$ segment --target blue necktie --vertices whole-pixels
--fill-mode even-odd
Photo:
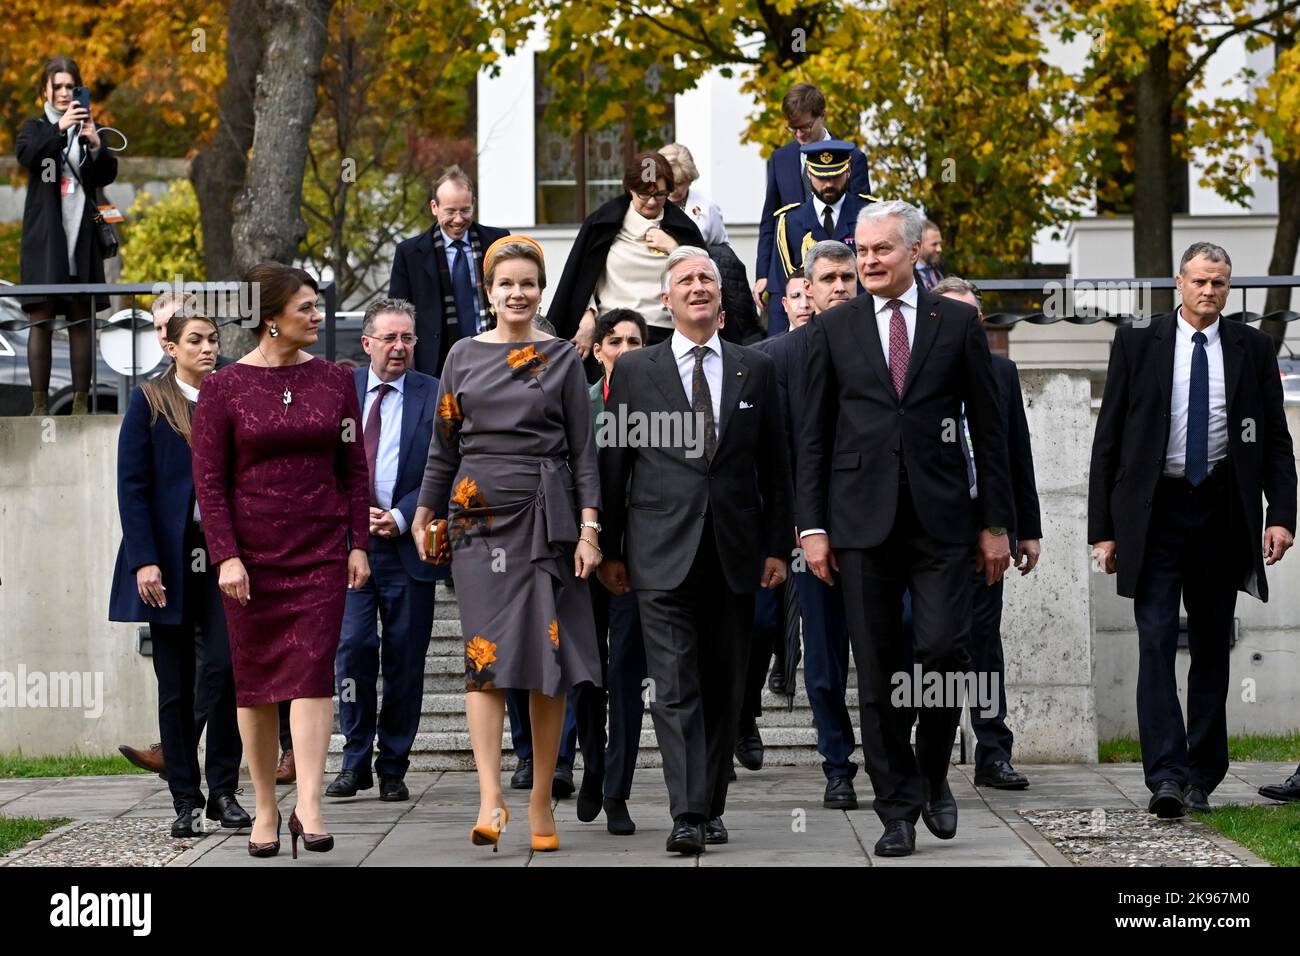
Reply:
[[[1188,410],[1185,464],[1185,476],[1190,485],[1197,486],[1206,478],[1208,470],[1209,379],[1208,368],[1208,356],[1205,346],[1207,339],[1203,332],[1197,331],[1191,336],[1195,347],[1192,354],[1188,398]]]
[[[477,334],[477,323],[478,313],[475,290],[468,263],[469,250],[464,240],[456,240],[452,245],[456,253],[452,271],[453,296],[456,306],[459,332],[451,338],[471,337]]]

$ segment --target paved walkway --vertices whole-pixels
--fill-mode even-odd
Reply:
[[[297,865],[325,866],[766,866],[912,866],[923,865],[1068,866],[1080,858],[1066,846],[1067,857],[1025,819],[1036,811],[1071,810],[1085,826],[1091,820],[1095,832],[1105,832],[1106,813],[1145,825],[1146,798],[1140,764],[1023,766],[1032,788],[1019,793],[973,787],[971,765],[953,765],[950,776],[960,813],[959,834],[951,843],[938,841],[919,825],[917,853],[904,859],[876,859],[869,852],[881,829],[872,810],[866,774],[858,774],[860,810],[845,812],[821,808],[822,778],[817,768],[779,767],[741,775],[731,789],[725,820],[732,840],[695,858],[666,854],[664,845],[669,827],[666,793],[660,770],[638,770],[630,810],[639,827],[632,837],[609,836],[602,817],[590,825],[576,822],[574,800],[559,801],[556,813],[562,845],[559,854],[531,854],[529,847],[525,793],[505,790],[513,817],[496,854],[467,840],[477,807],[476,776],[461,772],[409,774],[410,803],[381,803],[373,789],[352,800],[326,801],[325,818],[338,843],[332,853],[301,857]],[[173,813],[166,785],[151,775],[0,780],[0,815],[72,818],[77,821],[0,860],[0,865],[126,865],[167,866],[291,865],[287,833],[280,857],[253,861],[246,854],[247,832],[218,831],[195,840],[172,840],[167,833]],[[1235,763],[1212,803],[1270,803],[1256,794],[1258,785],[1281,780],[1295,769],[1290,763]],[[1161,825],[1176,844],[1200,843],[1205,863],[1262,865],[1256,857],[1193,820]],[[280,787],[280,805],[286,818],[294,804],[293,787]]]

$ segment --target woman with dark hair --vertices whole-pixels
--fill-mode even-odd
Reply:
[[[213,319],[176,312],[165,326],[165,349],[175,362],[161,377],[142,384],[132,394],[121,428],[118,451],[118,503],[123,533],[110,595],[109,620],[150,624],[152,660],[158,684],[158,712],[164,769],[177,814],[170,831],[174,838],[200,835],[198,817],[206,805],[206,816],[228,828],[248,827],[252,821],[235,799],[241,750],[235,711],[235,689],[226,627],[215,567],[203,559],[207,548],[194,488],[190,445],[192,411],[205,378],[213,371],[218,351],[218,329]],[[201,791],[195,711],[196,657],[195,626],[201,634],[207,734],[205,761],[209,796],[206,802]]]
[[[448,515],[447,536],[465,638],[466,709],[480,789],[480,806],[470,842],[496,848],[509,815],[503,801],[500,761],[506,690],[528,691],[533,750],[533,776],[529,810],[532,850],[553,851],[560,847],[550,803],[568,692],[602,680],[587,579],[601,560],[598,546],[600,493],[589,401],[578,355],[566,341],[539,332],[533,324],[546,282],[541,248],[527,236],[508,236],[493,243],[485,254],[483,276],[497,320],[495,328],[452,345],[441,378],[434,433],[412,529],[421,558],[427,558],[426,533],[434,515]]]
[[[662,267],[667,256],[680,245],[703,246],[704,241],[696,224],[677,206],[667,201],[676,184],[670,164],[659,152],[647,151],[635,155],[624,170],[624,193],[606,202],[587,218],[578,233],[553,298],[548,315],[559,335],[574,342],[584,360],[590,353],[595,337],[597,316],[616,308],[628,308],[641,314],[648,325],[648,346],[672,336],[672,321],[660,298]]]
[[[297,805],[289,820],[295,858],[300,837],[308,850],[323,852],[334,847],[321,818],[322,779],[333,719],[334,666],[348,588],[358,588],[368,580],[370,481],[353,374],[304,350],[318,338],[317,282],[305,271],[272,262],[251,267],[243,280],[258,290],[259,318],[257,348],[213,375],[205,386],[194,420],[194,479],[207,533],[209,563],[219,567],[219,583],[229,622],[239,724],[255,792],[257,811],[249,844],[250,856],[274,856],[280,847],[275,785],[279,701],[291,700],[290,723],[297,774]]]
[[[73,101],[72,91],[83,84],[79,70],[73,59],[61,56],[46,61],[40,89],[45,99],[44,115],[26,121],[16,136],[16,157],[29,174],[25,198],[20,256],[20,283],[27,284],[104,283],[103,250],[98,234],[95,190],[115,181],[118,160],[103,144],[89,113]],[[67,315],[74,396],[72,414],[84,414],[88,409],[93,343],[90,315],[111,305],[105,295],[77,299],[57,297],[24,299],[23,306],[33,321],[28,338],[28,365],[33,398],[32,415],[47,415],[52,356],[52,324],[56,312]]]

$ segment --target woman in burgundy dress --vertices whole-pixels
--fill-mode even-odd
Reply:
[[[260,290],[259,343],[253,351],[209,377],[200,396],[192,427],[194,479],[208,545],[208,562],[219,565],[219,582],[228,621],[240,731],[255,791],[257,812],[249,845],[252,856],[273,856],[280,847],[275,775],[278,746],[278,702],[291,699],[290,723],[297,766],[297,805],[289,821],[295,854],[299,836],[310,850],[329,850],[334,842],[324,829],[320,808],[323,772],[333,720],[334,659],[339,641],[347,589],[361,586],[368,579],[369,485],[355,384],[350,372],[302,350],[315,342],[322,317],[316,307],[317,285],[308,273],[271,262],[250,268],[244,280]]]

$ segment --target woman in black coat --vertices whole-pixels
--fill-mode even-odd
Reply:
[[[594,339],[597,316],[616,308],[628,308],[641,314],[648,325],[648,346],[669,338],[673,323],[659,300],[661,263],[680,245],[705,246],[698,227],[683,210],[667,200],[675,184],[671,166],[659,152],[648,151],[637,154],[626,167],[624,179],[625,192],[601,205],[582,225],[567,260],[547,315],[559,336],[572,340],[585,360],[589,356]]]
[[[115,181],[118,160],[103,144],[89,113],[73,101],[72,88],[83,85],[79,70],[72,58],[55,56],[47,62],[43,75],[44,115],[27,120],[16,135],[16,158],[28,172],[20,256],[20,281],[25,284],[104,283],[103,252],[95,219],[98,212],[95,190]],[[87,411],[93,341],[90,319],[91,303],[87,298],[27,298],[23,305],[34,323],[29,330],[28,360],[33,400],[33,415],[46,415],[51,367],[52,320],[57,312],[68,316],[74,399],[73,414],[83,414]],[[107,296],[94,296],[94,312],[109,307]]]
[[[132,394],[121,426],[118,450],[118,503],[123,534],[110,595],[109,620],[150,624],[152,660],[158,684],[158,710],[164,765],[177,816],[170,832],[176,838],[201,834],[198,818],[206,806],[206,817],[234,829],[251,826],[251,819],[235,799],[242,748],[237,722],[234,679],[225,618],[218,585],[218,568],[206,561],[207,548],[195,497],[190,440],[192,413],[205,377],[215,368],[219,330],[210,318],[188,315],[183,307],[167,322],[165,348],[175,362],[160,378],[143,383]],[[201,791],[195,713],[196,625],[202,636],[202,681],[206,706],[206,773],[209,795],[205,801]]]

